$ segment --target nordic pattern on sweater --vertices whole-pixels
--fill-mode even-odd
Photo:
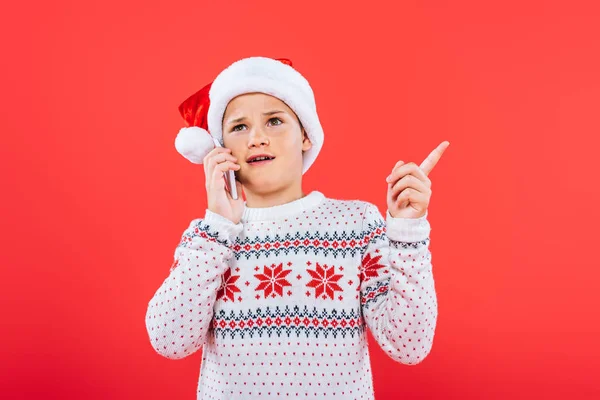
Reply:
[[[174,260],[168,275],[148,304],[146,325],[152,347],[161,355],[171,359],[185,358],[203,347],[197,399],[242,399],[292,397],[310,398],[323,396],[352,399],[374,399],[366,327],[370,330],[380,347],[393,359],[403,364],[413,365],[422,361],[431,351],[437,318],[437,304],[429,246],[430,226],[426,216],[414,219],[393,218],[387,213],[385,219],[374,204],[365,201],[331,199],[314,190],[303,198],[287,204],[266,209],[246,209],[241,223],[236,224],[206,209],[205,217],[192,220],[175,249]]]

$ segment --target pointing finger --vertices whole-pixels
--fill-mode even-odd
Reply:
[[[420,167],[425,173],[427,176],[431,172],[441,157],[441,156],[445,150],[449,145],[449,141],[444,141],[433,150],[421,164]]]

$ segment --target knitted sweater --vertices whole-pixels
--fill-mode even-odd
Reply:
[[[169,359],[182,359],[203,348],[196,399],[234,399],[299,398],[374,399],[366,326],[386,355],[401,363],[414,365],[422,361],[431,351],[437,317],[437,304],[429,246],[430,226],[426,215],[416,219],[393,218],[387,211],[385,220],[374,204],[365,201],[331,199],[316,190],[299,199],[282,205],[263,208],[245,207],[241,222],[237,224],[207,209],[204,218],[192,220],[176,248],[169,274],[149,302],[145,322],[150,341],[156,352]]]

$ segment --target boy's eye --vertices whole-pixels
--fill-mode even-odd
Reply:
[[[276,117],[272,117],[274,118],[269,119],[269,123],[270,123],[273,125],[281,125],[283,122],[280,118]],[[239,124],[237,125],[236,125],[231,129],[232,133],[234,131],[238,131],[240,130],[246,126],[245,124]]]

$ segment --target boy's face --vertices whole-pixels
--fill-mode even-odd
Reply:
[[[244,189],[257,193],[262,193],[272,192],[292,185],[302,178],[302,152],[311,148],[312,145],[293,110],[278,98],[262,93],[249,93],[237,97],[230,101],[226,109],[223,120],[223,138],[224,146],[231,149],[233,155],[237,157],[240,168],[236,173],[237,179],[244,185]],[[248,158],[258,154],[265,154],[275,157],[270,161],[255,163],[249,162]]]

